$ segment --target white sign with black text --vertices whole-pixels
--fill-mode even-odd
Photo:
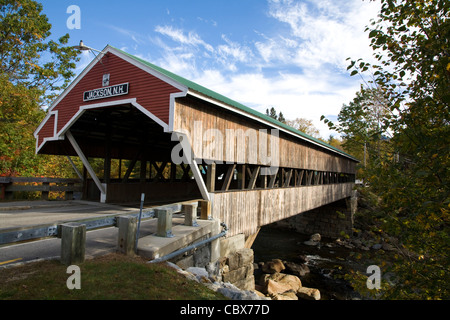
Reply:
[[[83,97],[83,101],[90,101],[99,99],[103,99],[128,94],[129,90],[129,83],[125,83],[123,84],[115,85],[113,86],[96,89],[90,91],[84,92]]]

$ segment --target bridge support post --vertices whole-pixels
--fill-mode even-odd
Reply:
[[[197,222],[197,213],[198,203],[192,203],[188,204],[184,204],[183,206],[183,209],[185,216],[184,224],[187,226],[197,227],[199,226]]]
[[[206,186],[208,192],[215,192],[215,188],[216,172],[216,163],[210,163],[212,164],[208,165],[207,172]]]
[[[137,248],[135,248],[137,227],[137,217],[131,216],[120,216],[118,218],[117,225],[119,229],[118,238],[118,252],[129,256],[133,256],[136,252]]]
[[[211,202],[209,201],[208,201],[203,200],[199,201],[201,208],[201,219],[204,220],[211,220]]]
[[[221,242],[221,238],[220,238],[211,242],[211,246],[210,250],[211,250],[210,262],[215,262],[219,259],[220,259]],[[214,224],[212,227],[211,237],[213,237],[221,233],[222,229],[219,221],[218,220],[214,220]]]
[[[162,237],[170,238],[173,237],[172,230],[172,219],[173,215],[172,210],[166,209],[156,209],[155,211],[157,215],[158,219],[157,230],[157,236]]]
[[[358,205],[358,194],[357,190],[352,190],[351,197],[346,199],[348,201],[346,202],[348,210],[350,211],[352,216],[356,213]]]
[[[85,254],[86,232],[86,225],[75,223],[70,223],[61,225],[61,263],[68,265],[75,265],[83,263],[85,260]]]

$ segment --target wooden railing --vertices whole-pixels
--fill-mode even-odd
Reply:
[[[23,177],[0,177],[0,200],[17,200],[13,193],[20,192],[41,192],[41,200],[49,200],[49,192],[64,192],[65,200],[72,200],[74,192],[82,192],[82,181],[78,179],[43,178]]]

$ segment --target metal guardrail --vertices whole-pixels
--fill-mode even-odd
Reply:
[[[110,215],[104,217],[100,217],[80,220],[74,220],[52,224],[29,227],[13,228],[0,230],[0,245],[2,245],[51,237],[60,237],[61,225],[70,222],[74,222],[86,225],[86,231],[109,227],[117,227],[117,218],[121,216],[134,216],[138,217],[139,213],[139,209],[137,212],[124,214],[123,213]],[[182,204],[180,203],[175,204],[165,205],[148,209],[143,209],[141,219],[144,220],[156,218],[155,211],[158,209],[170,209],[174,213],[178,213],[182,211]]]

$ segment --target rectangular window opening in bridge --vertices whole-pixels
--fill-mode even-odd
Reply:
[[[208,192],[229,192],[257,190],[264,189],[297,188],[301,187],[351,183],[355,183],[355,175],[346,173],[334,172],[328,172],[313,170],[293,168],[280,168],[272,175],[262,175],[263,166],[244,164],[213,164],[207,165],[199,165],[200,171],[203,179],[208,188]]]

